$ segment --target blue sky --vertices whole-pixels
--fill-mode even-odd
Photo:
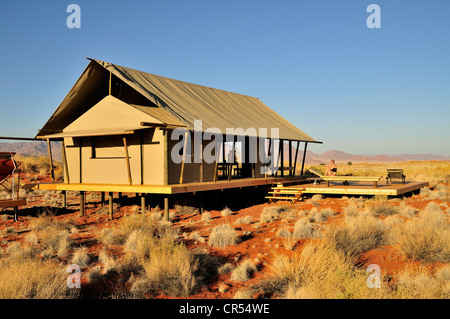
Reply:
[[[159,75],[257,97],[295,125],[324,144],[310,146],[310,150],[321,153],[331,148],[355,154],[433,153],[450,156],[450,1],[353,0],[339,1],[306,0],[254,1],[243,0],[125,1],[19,1],[3,2],[0,14],[0,136],[34,136],[55,110],[88,64],[87,56]],[[81,29],[68,29],[66,7],[73,2],[81,7]],[[366,7],[373,2],[381,7],[381,29],[368,29]]]

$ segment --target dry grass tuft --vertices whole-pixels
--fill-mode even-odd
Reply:
[[[331,246],[345,254],[347,256],[356,257],[360,254],[383,244],[385,237],[386,228],[382,221],[368,214],[362,214],[352,218],[348,218],[346,224],[337,226],[332,224],[325,233],[324,236],[324,240]]]
[[[43,261],[34,257],[32,258],[20,258],[15,256],[1,259],[0,264],[0,299],[57,299],[74,298],[78,297],[79,289],[69,289],[66,284],[68,274],[65,269],[61,269],[51,261]]]
[[[226,207],[221,211],[221,216],[230,216],[234,213],[233,212],[230,208]]]
[[[171,240],[167,239],[163,239],[153,242],[152,248],[149,253],[149,258],[146,258],[142,263],[148,285],[155,292],[161,292],[173,296],[188,296],[193,292],[197,285],[197,280],[194,274],[198,268],[198,262],[184,245],[175,243]]]
[[[222,224],[214,227],[209,237],[209,245],[218,248],[225,248],[229,246],[235,245],[240,242],[239,238],[235,229],[229,224]]]
[[[235,281],[241,282],[249,280],[252,276],[257,270],[257,269],[253,262],[249,259],[244,259],[238,266],[232,270],[230,280]]]
[[[406,256],[415,260],[419,260],[427,262],[432,262],[437,261],[445,263],[450,262],[450,227],[447,216],[443,213],[439,206],[431,201],[426,208],[420,213],[418,217],[413,217],[405,223],[398,224],[393,228],[392,233],[393,242],[398,245],[400,251]]]

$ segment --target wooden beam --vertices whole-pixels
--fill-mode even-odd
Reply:
[[[0,139],[5,140],[21,140],[34,141],[38,141],[41,139],[33,138],[17,137],[8,137],[0,136]]]
[[[183,151],[182,165],[181,166],[180,179],[179,183],[182,184],[183,184],[184,175],[185,165],[187,149],[187,144],[189,133],[190,132],[185,132],[184,140]]]
[[[80,217],[85,216],[85,193],[86,192],[82,191],[80,193]]]
[[[82,144],[83,138],[81,137],[79,137],[79,183],[82,183]]]
[[[62,206],[65,210],[67,207],[67,191],[63,190],[62,193]]]
[[[204,182],[204,166],[203,149],[203,142],[201,138],[200,151],[201,162],[200,165],[200,182]]]
[[[295,177],[295,173],[297,161],[298,153],[300,141],[297,141],[296,151],[295,152],[295,156],[293,170],[293,174]]]
[[[164,221],[169,221],[169,198],[170,197],[166,196],[164,198]]]
[[[284,168],[283,170],[284,166],[284,140],[280,140],[280,147],[281,163],[281,176],[284,177]]]
[[[129,185],[132,185],[132,181],[131,172],[130,164],[128,151],[127,140],[126,136],[123,136],[123,140],[125,155],[127,171],[128,181]]]
[[[289,167],[292,167],[292,142],[290,139],[288,142],[289,151],[288,149],[289,159]],[[289,171],[289,176],[292,176],[293,175],[292,170]]]
[[[113,192],[109,192],[108,200],[109,214],[109,219],[112,220],[113,220]]]
[[[52,157],[51,144],[50,139],[47,139],[48,151],[50,164],[51,176],[53,182],[54,180],[54,172],[53,161]]]
[[[62,139],[61,143],[62,153],[63,167],[64,165],[65,178],[64,180],[68,182],[66,183],[70,183],[70,179],[69,175],[67,159],[66,151],[64,139]]]
[[[163,131],[164,139],[164,169],[163,167],[164,171],[163,173],[164,175],[164,185],[168,185],[169,183],[169,132],[167,131]]]
[[[110,70],[109,75],[109,95],[111,95],[112,78],[112,73]]]
[[[146,199],[145,194],[141,194],[141,213],[144,214],[146,210]]]
[[[144,140],[144,134],[145,133],[141,132],[140,137],[140,184],[143,185],[144,183],[144,152],[143,148]]]
[[[308,142],[305,142],[305,145],[303,155],[301,170],[301,176],[303,175],[304,167],[305,160],[307,147]]]

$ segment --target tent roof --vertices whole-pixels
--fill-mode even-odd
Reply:
[[[88,86],[107,87],[109,83],[99,84],[98,81],[104,81],[110,77],[104,77],[104,70],[111,73],[159,108],[137,105],[131,105],[139,110],[164,122],[169,121],[184,126],[194,131],[194,120],[202,120],[202,130],[210,128],[216,128],[226,133],[227,128],[232,129],[241,128],[245,130],[253,127],[258,132],[259,128],[266,129],[269,137],[271,128],[279,128],[279,139],[306,141],[316,143],[320,143],[290,123],[255,97],[248,96],[159,76],[110,63],[93,59],[80,78],[38,135],[46,135],[46,131],[61,130],[86,111],[86,99],[94,99],[94,103],[90,107],[103,97],[94,98],[98,91],[85,87]],[[103,76],[99,75],[103,72]]]

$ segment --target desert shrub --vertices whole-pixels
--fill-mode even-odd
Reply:
[[[367,205],[366,209],[368,213],[376,217],[380,217],[381,216],[385,217],[399,213],[399,209],[395,206],[390,205],[388,201],[377,201],[368,205]]]
[[[347,299],[354,298],[378,298],[386,293],[387,288],[377,289],[368,289],[366,283],[367,275],[363,269],[359,269],[354,265],[353,260],[327,243],[323,242],[318,244],[309,243],[300,251],[295,251],[289,255],[276,255],[270,267],[271,271],[268,279],[252,287],[253,291],[258,291],[264,293],[272,293],[281,298],[312,298],[316,299],[333,298],[343,298]]]
[[[246,289],[240,289],[238,290],[237,290],[233,297],[233,299],[252,299],[253,297],[252,292],[250,290]]]
[[[91,258],[87,251],[87,247],[81,247],[77,249],[76,249],[71,260],[71,263],[74,264],[78,265],[81,268],[87,267],[89,264],[91,260]]]
[[[104,280],[102,273],[101,275],[100,267],[92,267],[94,268],[90,268],[87,273],[88,282],[93,284],[98,283]]]
[[[133,231],[128,237],[124,245],[125,251],[132,253],[140,259],[149,257],[150,252],[155,244],[155,239],[153,234],[146,232],[142,230],[138,229]]]
[[[312,223],[310,222],[309,218],[305,217],[307,218],[302,218],[298,220],[297,221],[294,225],[293,237],[300,239],[311,238],[320,237],[320,230],[316,229]]]
[[[127,238],[127,236],[126,232],[120,229],[112,228],[103,228],[100,233],[99,236],[99,240],[105,245],[120,245],[124,244]]]
[[[98,261],[104,265],[104,270],[106,275],[111,274],[117,274],[121,272],[121,270],[119,262],[114,258],[110,256],[103,250],[99,253]]]
[[[239,217],[234,223],[235,225],[242,224],[251,224],[253,221],[253,217],[249,215],[241,217]]]
[[[354,203],[351,204],[345,207],[343,211],[344,215],[349,217],[353,217],[357,216],[360,211],[356,204]]]
[[[236,245],[239,241],[239,237],[238,237],[235,229],[229,224],[222,224],[213,228],[213,229],[209,237],[209,245],[214,247],[221,248],[225,248],[229,246]]]
[[[226,207],[221,211],[221,216],[230,216],[234,213],[233,212],[230,208]]]
[[[201,217],[201,220],[204,221],[209,222],[212,218],[211,214],[208,212],[204,212]]]
[[[234,281],[238,281],[240,282],[249,280],[253,274],[257,271],[256,267],[250,259],[244,259],[238,266],[232,270],[230,279]]]
[[[282,226],[277,232],[277,237],[281,237],[283,238],[290,237],[292,235],[290,231],[285,227],[287,226]]]
[[[0,299],[51,299],[74,298],[78,297],[79,289],[69,289],[66,284],[68,274],[65,269],[61,269],[51,261],[43,261],[37,258],[3,258],[0,262]]]
[[[398,245],[399,250],[406,256],[415,260],[420,260],[428,262],[438,261],[443,262],[450,262],[450,228],[447,217],[441,210],[437,204],[430,202],[426,208],[420,212],[418,217],[414,217],[404,223],[400,224],[393,228],[392,233],[393,242]]]
[[[144,259],[142,264],[149,286],[153,292],[161,292],[168,295],[175,296],[188,296],[193,292],[197,285],[197,281],[195,277],[195,272],[198,268],[198,261],[195,260],[192,253],[182,244],[177,244],[168,239],[161,239],[154,242],[149,253],[149,258]]]
[[[174,207],[177,213],[177,214],[181,215],[192,214],[196,214],[198,213],[198,209],[196,207],[188,206],[179,205],[175,205]]]
[[[177,240],[179,238],[180,232],[180,228],[174,228],[172,222],[168,221],[159,221],[156,226],[156,228],[155,235],[159,238],[169,238],[173,240]]]
[[[73,245],[73,241],[70,237],[69,231],[65,230],[61,230],[50,227],[48,227],[44,230],[42,230],[37,233],[43,249],[48,251],[48,253],[52,252],[56,254],[61,257],[65,256],[68,252],[69,248]]]
[[[260,222],[263,223],[271,222],[280,218],[280,214],[288,210],[288,208],[283,206],[273,206],[269,207],[265,207],[262,212],[260,216]]]
[[[145,232],[153,233],[155,231],[155,227],[151,222],[150,218],[145,214],[131,214],[123,217],[120,221],[118,225],[118,229],[122,230],[128,235],[132,233],[133,231],[137,230],[141,230]]]
[[[414,216],[417,212],[414,208],[410,206],[405,204],[406,203],[401,203],[399,207],[398,208],[400,216],[402,216],[408,218]]]
[[[54,215],[49,211],[45,211],[37,217],[30,219],[29,224],[30,229],[34,231],[42,231],[48,228],[55,230],[65,230],[70,231],[77,227],[76,222],[72,219],[66,219],[62,220],[56,219]]]
[[[444,280],[436,275],[435,276],[425,271],[415,272],[408,270],[406,270],[397,277],[392,297],[400,299],[446,299],[450,298],[450,291],[448,287],[448,282]]]
[[[348,219],[345,225],[331,225],[325,233],[323,239],[337,250],[342,252],[346,255],[354,257],[358,256],[362,252],[368,251],[382,244],[385,239],[385,226],[379,219],[367,214],[362,214],[350,219]]]
[[[204,243],[206,241],[204,237],[203,237],[197,232],[193,232],[189,234],[188,238],[195,241],[202,243]]]
[[[234,267],[231,263],[227,263],[223,265],[218,268],[218,272],[220,275],[224,275],[230,273],[234,268]]]

